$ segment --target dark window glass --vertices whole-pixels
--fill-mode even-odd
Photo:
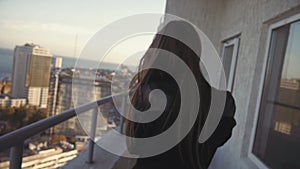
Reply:
[[[230,75],[230,72],[232,64],[232,60],[234,48],[234,45],[231,45],[226,47],[225,46],[224,51],[223,62],[225,74],[226,78],[228,79]]]
[[[300,168],[300,21],[298,21],[273,30],[270,44],[268,66],[264,86],[258,121],[254,143],[253,152],[257,157],[269,167],[275,169],[293,169]]]

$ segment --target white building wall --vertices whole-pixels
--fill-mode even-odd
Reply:
[[[42,88],[36,87],[29,87],[28,92],[28,102],[30,105],[39,106],[40,104],[41,96]]]
[[[211,165],[211,168],[240,169],[250,169],[261,168],[262,166],[250,157],[251,133],[256,126],[254,117],[256,113],[257,101],[259,94],[258,87],[261,81],[263,67],[266,49],[267,35],[269,25],[300,12],[300,0],[225,0],[221,1],[217,0],[167,0],[166,13],[170,13],[189,20],[200,28],[210,39],[220,54],[223,41],[240,34],[241,39],[237,62],[236,75],[233,90],[233,94],[236,102],[237,108],[235,117],[237,121],[237,125],[234,129],[232,137],[229,142],[219,149]]]
[[[17,99],[11,99],[11,101],[10,106],[13,107],[20,107],[26,104],[26,99],[19,98],[21,99],[15,98]]]
[[[1,98],[0,99],[0,107],[19,107],[26,104],[26,99],[22,98],[10,98],[6,96],[7,97]]]
[[[41,88],[41,91],[40,96],[41,94],[40,99],[40,105],[38,105],[42,108],[47,108],[48,98],[48,92],[49,88]]]
[[[33,155],[24,157],[23,158],[22,168],[25,169],[33,169],[31,168],[37,169],[54,168],[58,168],[62,167],[68,163],[68,162],[76,157],[78,153],[77,150],[73,150],[65,152],[64,152],[60,149],[48,149],[50,150],[46,150],[42,151],[38,154]],[[9,161],[3,161],[5,162],[0,162],[0,168],[3,169],[9,169],[10,163]]]
[[[61,57],[57,57],[56,56],[55,61],[53,66],[56,68],[61,68],[62,66],[62,58]]]
[[[8,99],[6,98],[0,98],[0,107],[8,107],[10,104]]]
[[[47,108],[48,94],[48,90],[49,90],[48,88],[36,87],[29,87],[28,92],[28,102],[30,105],[39,106],[41,108]]]

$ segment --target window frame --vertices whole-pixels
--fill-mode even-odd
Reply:
[[[235,74],[237,65],[237,60],[239,51],[240,41],[240,36],[236,37],[230,38],[224,41],[223,42],[221,59],[222,63],[224,63],[225,57],[225,48],[232,46],[233,46],[233,50],[231,62],[230,67],[229,77],[227,78],[226,76],[226,82],[227,86],[226,89],[231,92],[233,91],[233,87],[235,78]]]
[[[260,110],[263,94],[263,90],[265,85],[265,81],[267,77],[267,75],[268,69],[267,71],[269,61],[270,59],[269,54],[271,50],[271,43],[272,33],[275,29],[285,25],[290,24],[299,20],[300,20],[300,13],[299,13],[287,18],[279,21],[270,25],[269,25],[267,38],[265,51],[261,76],[259,82],[258,95],[255,109],[254,114],[254,119],[252,129],[250,136],[250,142],[248,152],[248,156],[250,159],[258,168],[263,169],[269,169],[269,167],[253,153],[253,149],[255,140],[255,136],[257,128],[258,121]]]

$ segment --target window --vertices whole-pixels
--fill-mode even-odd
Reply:
[[[268,56],[267,70],[265,76],[262,96],[260,104],[258,119],[252,152],[257,157],[268,167],[276,169],[289,169],[300,168],[300,96],[300,22],[299,20],[273,29],[271,33],[270,46]]]
[[[223,47],[222,62],[223,62],[224,70],[225,75],[227,84],[227,90],[232,91],[233,87],[234,78],[238,52],[239,44],[239,38],[235,38],[224,42]]]

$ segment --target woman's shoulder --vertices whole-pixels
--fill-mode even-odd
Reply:
[[[227,117],[231,117],[233,118],[235,114],[236,109],[235,100],[231,92],[230,91],[222,90],[217,89],[212,87],[212,95],[215,95],[215,97],[213,98],[217,99],[216,101],[224,106],[223,116]]]
[[[213,89],[217,94],[225,96],[227,96],[223,98],[226,98],[224,107],[223,114],[217,127],[212,136],[209,138],[208,143],[213,145],[211,146],[213,147],[217,147],[221,146],[226,143],[227,140],[231,137],[232,131],[236,124],[234,117],[236,110],[235,102],[234,97],[233,97],[231,92],[227,91],[223,91],[215,89]]]
[[[233,97],[231,92],[227,91],[226,92],[226,99],[224,111],[223,116],[227,117],[231,117],[233,118],[235,114],[236,108],[234,97]]]

